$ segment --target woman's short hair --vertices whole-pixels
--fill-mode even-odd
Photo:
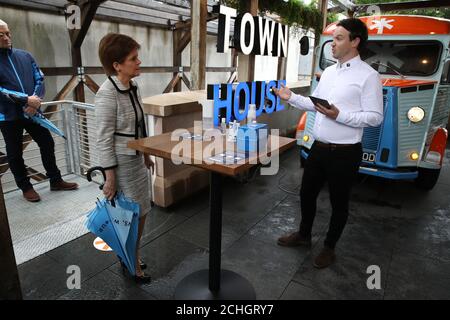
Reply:
[[[0,19],[0,26],[7,27],[8,26],[6,22]]]
[[[364,49],[368,39],[368,31],[367,27],[364,22],[357,18],[347,18],[349,19],[344,19],[338,22],[336,26],[341,26],[350,32],[350,40],[355,40],[353,39],[360,38],[360,42],[357,49],[359,53],[360,52]]]
[[[99,46],[99,57],[102,65],[107,75],[115,75],[116,72],[113,66],[114,62],[123,63],[128,55],[135,49],[140,49],[140,45],[132,38],[126,35],[115,33],[109,33],[101,39]]]

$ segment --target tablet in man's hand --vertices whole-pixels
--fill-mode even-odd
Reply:
[[[327,100],[319,98],[313,96],[309,96],[309,97],[312,101],[314,105],[315,105],[319,104],[328,109],[331,109],[331,105],[330,104]]]

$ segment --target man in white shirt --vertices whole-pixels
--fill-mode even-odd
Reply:
[[[299,109],[317,112],[313,129],[314,142],[305,165],[300,194],[302,219],[299,231],[282,237],[278,239],[278,244],[282,246],[311,245],[311,233],[316,210],[316,204],[317,196],[326,181],[329,185],[330,199],[332,210],[328,233],[324,242],[324,247],[313,263],[316,268],[323,268],[329,266],[335,259],[334,249],[343,231],[347,221],[350,194],[353,180],[357,175],[362,156],[362,150],[361,141],[364,127],[379,126],[383,119],[383,105],[382,84],[378,73],[367,64],[360,59],[359,52],[363,49],[368,38],[368,31],[366,26],[361,20],[352,18],[340,21],[333,34],[332,53],[338,63],[325,69],[312,96],[328,100],[331,106],[329,109],[319,104],[314,105],[311,99],[294,94],[286,86],[274,91],[280,97]]]

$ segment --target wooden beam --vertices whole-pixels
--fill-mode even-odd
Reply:
[[[79,29],[69,30],[69,34],[71,41],[72,67],[77,69],[82,67],[82,63],[81,46],[83,42],[98,8],[100,4],[106,0],[95,0],[87,1],[83,0],[79,0],[74,3],[80,7],[81,11],[81,28]],[[84,87],[82,83],[79,83],[75,90],[75,100],[81,102],[85,102],[85,98]]]
[[[232,83],[236,80],[237,76],[237,72],[235,70],[230,76],[228,80],[227,79],[227,83]]]
[[[179,70],[178,67],[171,66],[171,67],[159,66],[157,66],[153,67],[140,67],[142,73],[171,73],[176,72]]]
[[[319,4],[318,8],[321,13],[322,13],[323,17],[322,30],[314,30],[315,35],[313,48],[316,48],[318,45],[320,40],[320,36],[323,30],[325,30],[326,26],[327,12],[328,0],[319,0],[318,4]],[[313,59],[311,68],[311,79],[313,79],[316,61],[316,56],[317,55],[313,54]]]
[[[228,79],[227,83],[231,83],[235,81],[238,77],[238,67],[237,69],[238,63],[237,65],[239,54],[238,56],[238,51],[234,48],[232,48],[231,51],[232,67],[236,70],[232,72],[229,79]]]
[[[79,6],[81,10],[81,29],[76,29],[69,31],[72,47],[76,48],[80,48],[88,31],[92,21],[100,4],[106,1],[103,0],[79,1],[81,0],[75,2],[75,4]]]
[[[182,66],[182,50],[179,50],[179,44],[182,33],[182,31],[180,30],[173,30],[173,66],[178,68]],[[177,81],[177,82],[173,89],[174,92],[180,92],[181,90],[181,85],[180,81]],[[173,73],[173,77],[178,76],[178,71],[177,71]]]
[[[130,1],[124,0],[115,0],[113,1],[106,1],[103,5],[102,3],[101,9],[107,8],[110,9],[125,13],[138,14],[148,17],[148,20],[159,19],[169,20],[173,21],[177,21],[181,18],[188,19],[190,15],[190,8],[181,8],[178,6],[168,6],[164,4],[157,3],[156,1],[142,0],[134,0]]]
[[[34,180],[39,182],[44,181],[47,179],[47,176],[28,166],[26,166],[26,169],[28,173],[30,176],[30,178]]]
[[[71,78],[57,94],[52,101],[54,101],[65,100],[66,96],[78,85],[79,81],[78,77],[76,76],[72,76]],[[50,108],[50,106],[47,106],[44,112],[51,112],[56,110],[56,106],[53,106],[53,108]]]
[[[238,68],[237,67],[238,55],[238,51],[234,48],[232,48],[232,67]]]
[[[286,57],[279,57],[278,60],[277,75],[277,80],[286,79],[287,59]]]
[[[206,67],[206,72],[232,72],[236,71],[237,68],[233,67]]]
[[[322,21],[322,32],[324,31],[327,25],[327,19],[328,9],[327,11],[328,5],[328,0],[319,0],[319,10],[321,11],[323,20]]]
[[[0,178],[0,257],[1,255],[0,264],[0,300],[22,300],[22,295],[18,271],[15,257],[13,247],[7,214],[1,181]]]
[[[286,57],[278,57],[277,75],[277,79],[279,80],[286,79],[287,67],[287,58],[288,52],[286,52]],[[288,30],[288,36],[287,36],[289,40],[289,28]]]
[[[58,76],[71,75],[75,75],[76,73],[76,68],[70,67],[44,67],[40,68],[46,77],[51,76]]]
[[[77,68],[77,70],[82,66],[81,53],[81,48],[72,46],[72,61],[73,67]],[[77,86],[76,85],[74,99],[77,101],[81,102],[85,102],[84,86],[82,82],[80,81]]]
[[[185,29],[189,31],[190,31],[191,23],[191,19],[184,21],[179,21],[174,24],[173,28],[176,29]]]
[[[77,68],[69,67],[44,67],[40,69],[42,70],[46,77],[51,76],[64,76],[71,75],[69,76],[77,75]],[[151,67],[140,67],[141,73],[174,73],[179,72],[179,66],[153,66]],[[206,67],[206,72],[232,72],[236,70],[237,61],[234,66],[228,67]],[[85,75],[95,75],[99,74],[104,75],[105,73],[103,67],[83,67]],[[189,71],[191,68],[188,66],[183,66],[183,71]]]
[[[177,29],[190,29],[192,24],[191,19],[189,19],[185,21],[180,21],[174,24],[174,28]],[[207,12],[206,15],[206,22],[214,21],[214,20],[218,19],[219,15],[215,13],[211,13]]]
[[[77,68],[71,67],[49,67],[47,68],[43,67],[41,69],[46,76],[55,76],[74,75],[78,74]],[[171,73],[179,71],[178,67],[168,66],[153,66],[151,67],[140,67],[141,73]],[[103,67],[84,67],[84,73],[93,75],[94,74],[105,74]],[[183,67],[186,68],[188,67]]]
[[[168,93],[172,91],[175,87],[179,81],[180,79],[180,75],[177,73],[172,79],[164,90],[163,93]]]
[[[190,55],[191,63],[191,84],[192,90],[198,90],[205,89],[206,67],[206,46],[207,4],[207,0],[192,0],[191,3],[191,57]]]
[[[189,90],[192,90],[191,82],[189,80],[184,72],[183,71],[182,78],[182,79],[186,86]]]
[[[88,75],[85,75],[85,83],[88,88],[95,94],[96,94],[99,89],[99,85]]]
[[[177,53],[181,54],[188,44],[190,43],[191,39],[191,34],[189,30],[187,33],[186,31],[181,38],[182,39],[178,38],[178,42],[176,47],[177,49]],[[174,32],[180,32],[180,30],[174,30]]]

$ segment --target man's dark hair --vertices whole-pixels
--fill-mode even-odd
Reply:
[[[132,38],[126,35],[115,33],[109,33],[101,39],[99,46],[99,57],[103,67],[105,71],[108,76],[117,74],[113,66],[114,62],[123,63],[128,55],[135,49],[140,49],[140,45]]]
[[[350,40],[355,40],[353,39],[360,38],[360,42],[358,46],[358,52],[361,52],[364,48],[367,42],[368,36],[368,31],[367,27],[364,22],[363,23],[360,19],[354,18],[347,18],[349,19],[345,19],[338,22],[337,26],[341,26],[350,32]]]

